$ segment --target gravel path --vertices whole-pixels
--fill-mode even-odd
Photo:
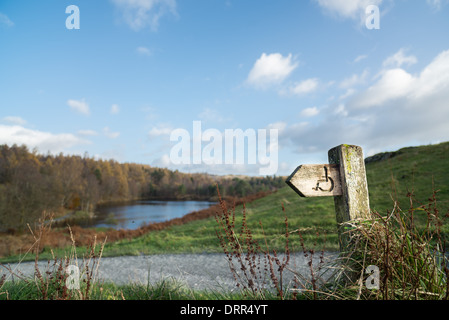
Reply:
[[[236,290],[236,282],[230,270],[228,260],[224,254],[166,254],[160,255],[125,256],[119,257],[101,258],[96,275],[97,281],[113,282],[117,284],[134,283],[146,284],[149,282],[153,284],[168,278],[172,278],[184,284],[189,288],[195,290]],[[284,271],[284,283],[290,282],[294,277],[293,270],[306,279],[310,279],[309,258],[305,258],[303,253],[290,254],[289,270]],[[32,277],[34,273],[34,262],[23,262],[19,265],[15,264],[0,267],[0,275],[6,274],[9,281],[17,279],[17,275],[22,274],[27,277]],[[47,270],[52,270],[46,261],[39,263],[39,270],[43,273]],[[325,260],[332,260],[336,254],[325,253]],[[319,263],[319,255],[314,256],[314,266],[317,267]],[[12,270],[16,276],[12,276],[8,269]],[[83,264],[79,260],[80,268]]]

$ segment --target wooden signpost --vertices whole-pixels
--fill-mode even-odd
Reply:
[[[350,235],[347,231],[348,223],[353,221],[369,219],[370,215],[369,198],[363,153],[361,147],[350,145],[341,145],[329,150],[328,154],[329,164],[315,165],[302,165],[297,168],[285,182],[302,197],[317,197],[330,196],[334,197],[334,201],[339,234],[340,248],[342,252],[347,250],[347,247],[350,241]]]

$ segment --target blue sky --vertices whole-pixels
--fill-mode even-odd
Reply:
[[[170,160],[170,152],[176,143],[170,140],[170,133],[179,128],[192,132],[193,121],[201,121],[202,129],[278,130],[278,158],[277,175],[289,175],[299,164],[327,162],[327,151],[340,144],[355,144],[363,147],[366,156],[407,146],[449,141],[449,4],[447,0],[277,0],[114,0],[78,1],[46,0],[42,1],[2,0],[0,4],[0,143],[25,144],[41,153],[88,154],[93,157],[153,165],[188,172],[259,175],[261,164],[174,165]],[[365,8],[375,4],[380,10],[380,29],[367,29]],[[69,4],[79,7],[80,29],[66,29],[66,8]]]

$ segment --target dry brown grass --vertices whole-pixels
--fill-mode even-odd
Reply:
[[[92,290],[92,285],[96,282],[96,278],[101,257],[104,249],[105,241],[101,244],[99,250],[96,237],[92,238],[86,253],[82,257],[78,257],[76,249],[76,241],[70,227],[68,228],[70,235],[70,240],[72,245],[72,249],[69,254],[63,257],[56,257],[53,253],[53,258],[47,261],[46,267],[39,266],[39,253],[41,252],[43,243],[49,243],[48,239],[54,239],[50,236],[51,224],[42,223],[35,229],[29,229],[34,241],[33,245],[27,251],[33,253],[35,258],[34,269],[34,276],[24,276],[20,271],[16,271],[17,267],[13,268],[8,265],[4,265],[0,264],[6,271],[0,280],[0,294],[5,295],[7,300],[10,298],[8,289],[4,289],[3,286],[9,277],[19,279],[21,283],[20,285],[23,291],[23,297],[34,300],[89,300]],[[79,271],[73,278],[69,273],[69,268],[75,268]],[[71,288],[68,284],[74,277],[76,285]]]

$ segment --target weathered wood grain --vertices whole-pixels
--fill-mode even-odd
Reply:
[[[287,180],[286,183],[302,197],[316,197],[337,196],[342,195],[342,187],[340,178],[339,165],[333,165],[325,164],[323,165],[302,165],[297,168]]]
[[[371,215],[369,204],[369,197],[363,152],[361,147],[352,145],[341,145],[329,150],[328,154],[329,164],[313,165],[301,165],[294,171],[286,181],[289,186],[302,197],[323,197],[330,196],[334,197],[334,201],[339,235],[340,247],[341,251],[346,251],[351,242],[351,230],[357,221],[370,219]]]
[[[339,167],[342,186],[342,195],[333,198],[335,206],[337,223],[339,228],[340,240],[340,246],[341,250],[345,250],[350,241],[350,222],[370,219],[369,195],[368,190],[363,152],[361,147],[352,145],[341,145],[328,151],[328,156],[330,164],[337,164]]]

